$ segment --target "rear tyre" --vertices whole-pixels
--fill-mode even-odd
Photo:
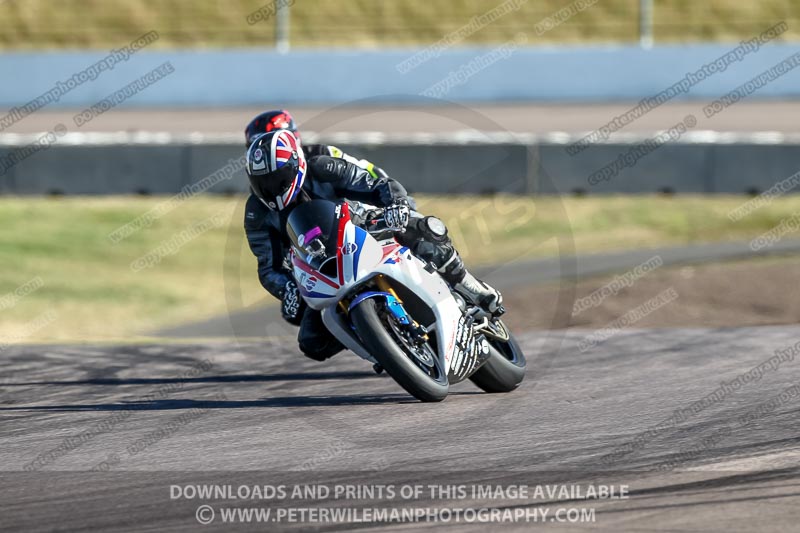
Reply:
[[[446,374],[442,375],[432,375],[426,372],[399,346],[397,342],[389,332],[386,325],[379,314],[375,299],[370,298],[363,301],[350,311],[350,316],[363,343],[370,353],[394,380],[411,395],[423,402],[438,402],[445,399],[449,391],[449,385]]]
[[[490,347],[490,356],[487,362],[469,378],[473,383],[486,392],[491,393],[505,393],[510,392],[518,388],[524,378],[526,369],[526,362],[523,352],[514,338],[509,332],[507,342],[496,339],[487,339]]]

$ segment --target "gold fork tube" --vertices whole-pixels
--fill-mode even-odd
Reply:
[[[401,303],[403,302],[399,298],[394,290],[384,276],[378,275],[375,279],[377,285],[379,289],[390,294],[395,298]]]

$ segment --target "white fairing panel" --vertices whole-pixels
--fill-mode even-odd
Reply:
[[[448,286],[438,274],[428,272],[423,261],[414,256],[407,248],[401,247],[393,254],[395,258],[394,263],[384,262],[374,272],[393,279],[413,290],[433,311],[436,319],[436,331],[439,344],[439,353],[444,353],[446,371],[450,372],[459,318],[463,315],[461,309],[452,295]]]
[[[293,273],[304,299],[312,309],[321,310],[337,302],[358,282],[369,276],[380,263],[383,257],[383,250],[379,243],[364,230],[348,221],[345,226],[344,236],[339,257],[328,258],[320,270],[334,273],[331,277],[314,270],[297,256],[292,257]]]
[[[447,285],[438,274],[425,271],[425,263],[413,255],[408,248],[393,242],[381,244],[365,231],[347,221],[339,257],[329,258],[320,269],[333,275],[328,276],[314,270],[297,256],[292,256],[293,272],[304,299],[312,309],[320,310],[334,306],[357,284],[379,274],[397,281],[415,292],[432,310],[436,319],[436,331],[439,344],[438,351],[444,354],[445,369],[449,374],[458,325],[462,312]],[[327,261],[336,261],[336,269],[331,268]],[[326,323],[331,321],[334,317],[327,317]]]

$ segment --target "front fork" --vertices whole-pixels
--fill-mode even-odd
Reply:
[[[400,323],[408,327],[419,344],[426,343],[429,339],[426,328],[421,325],[416,321],[407,313],[402,304],[402,300],[399,298],[389,282],[384,276],[378,275],[375,280],[377,287],[392,296],[392,301],[387,303],[390,311]]]
[[[352,300],[349,305],[342,301],[340,304],[341,308],[347,312],[364,300],[370,298],[383,297],[387,305],[387,308],[397,323],[408,329],[419,344],[429,341],[427,330],[412,318],[406,311],[401,300],[387,279],[381,275],[377,275],[374,279],[376,287],[381,291],[371,291],[363,293]]]

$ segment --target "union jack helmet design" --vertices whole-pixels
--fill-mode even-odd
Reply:
[[[248,150],[246,170],[253,193],[266,205],[271,209],[280,211],[292,203],[299,194],[304,182],[307,168],[306,160],[301,147],[295,135],[290,130],[277,130],[258,136]]]

